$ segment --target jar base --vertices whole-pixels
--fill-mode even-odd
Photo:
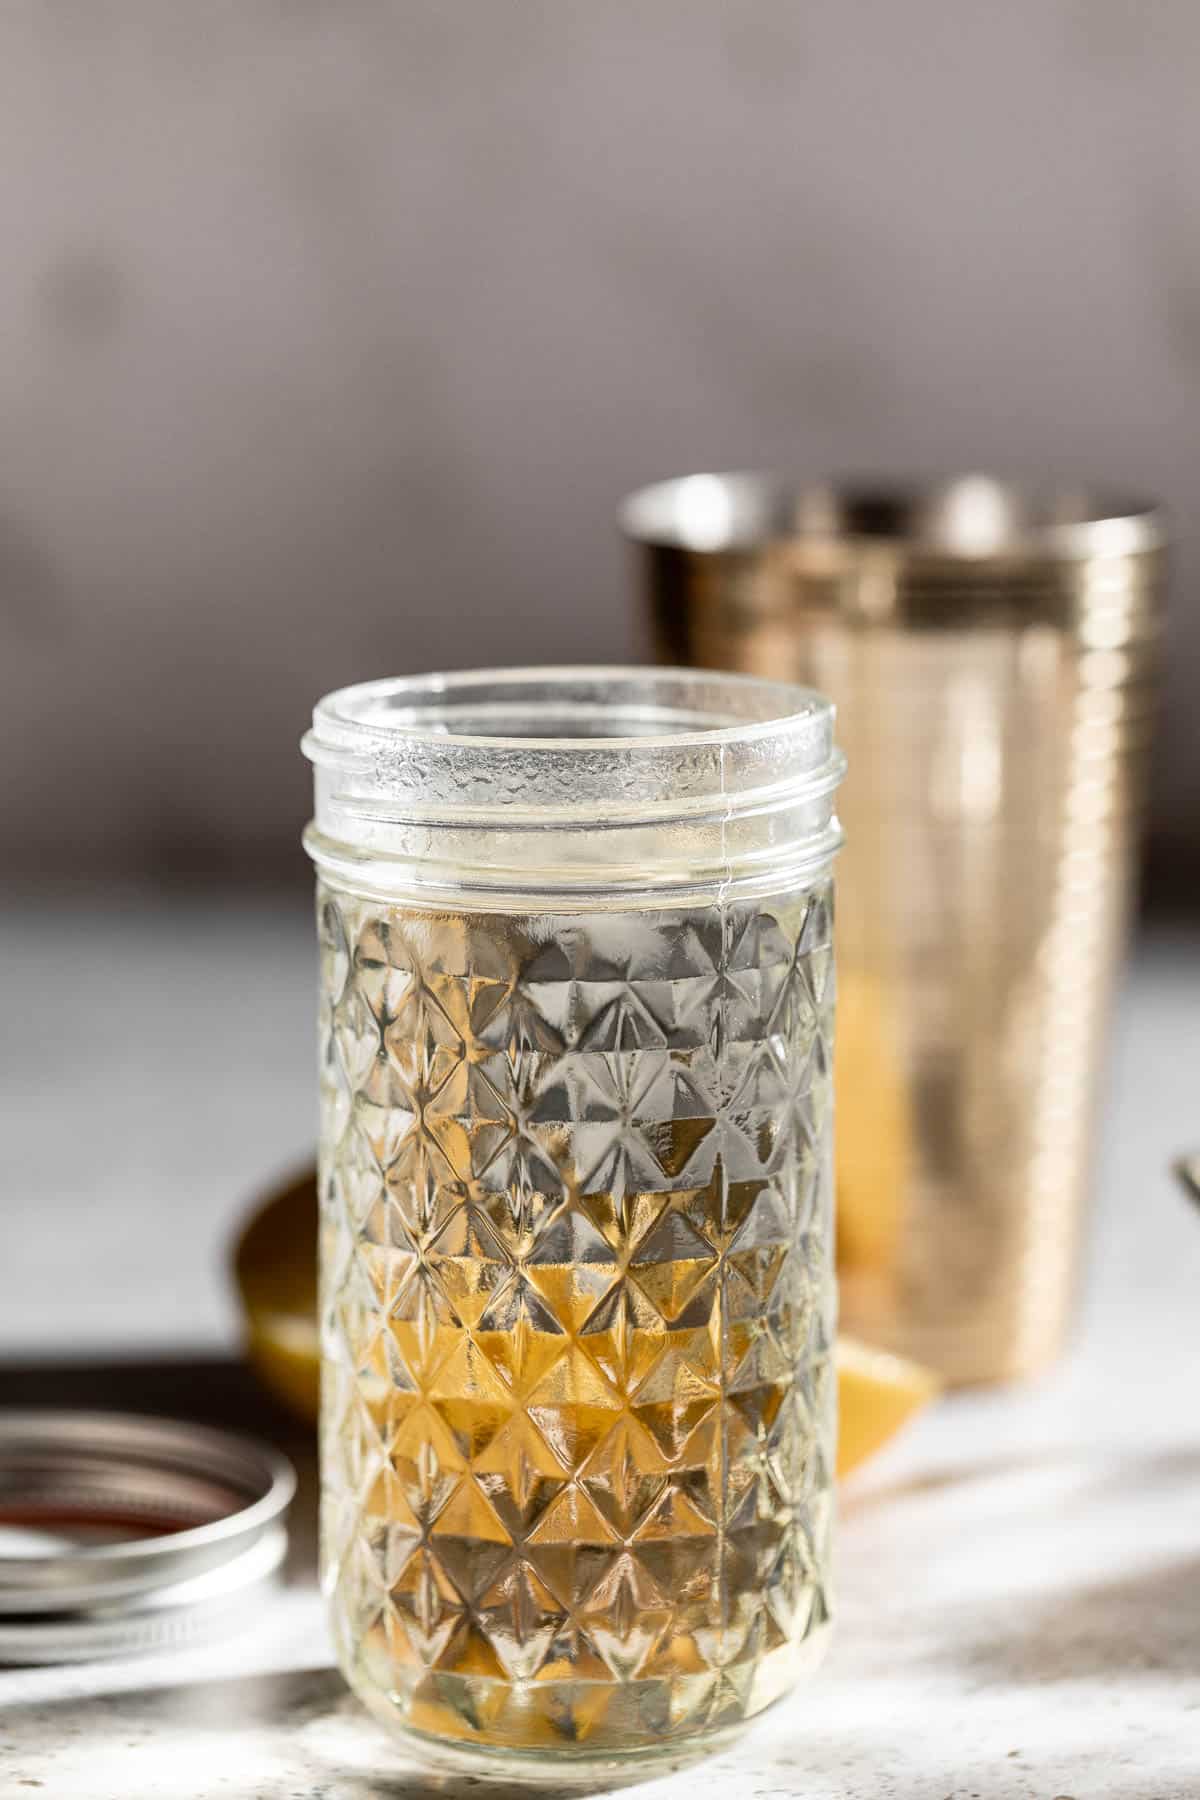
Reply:
[[[633,1749],[591,1753],[552,1749],[537,1753],[505,1747],[456,1743],[397,1723],[373,1705],[370,1709],[390,1733],[426,1770],[459,1773],[496,1784],[510,1783],[516,1788],[542,1787],[563,1794],[591,1791],[602,1782],[607,1787],[619,1787],[686,1768],[724,1750],[743,1735],[753,1721],[749,1719],[682,1741]]]

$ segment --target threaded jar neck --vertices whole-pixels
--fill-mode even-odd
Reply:
[[[844,763],[833,742],[834,708],[819,693],[785,684],[701,671],[584,667],[470,672],[384,680],[338,690],[320,701],[302,748],[315,767],[315,814],[305,842],[326,878],[368,892],[479,905],[548,900],[627,905],[634,893],[660,904],[717,890],[766,891],[825,866],[841,840],[832,800]]]

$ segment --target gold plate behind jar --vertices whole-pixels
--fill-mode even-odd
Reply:
[[[835,699],[850,771],[840,809],[848,828],[839,904],[838,1217],[843,1317],[848,1327],[967,1382],[1026,1375],[1054,1358],[1069,1321],[1109,1000],[1126,916],[1161,621],[1163,524],[1151,508],[1086,493],[1031,494],[980,476],[909,491],[830,485],[804,490],[772,477],[698,475],[645,490],[626,503],[621,522],[638,545],[644,595],[660,660],[810,681]]]

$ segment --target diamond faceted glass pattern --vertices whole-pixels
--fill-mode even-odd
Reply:
[[[688,911],[531,917],[423,912],[329,891],[319,897],[322,980],[322,1558],[337,1640],[350,1679],[403,1725],[484,1746],[607,1752],[704,1733],[747,1716],[789,1686],[826,1619],[833,1429],[829,1094],[833,992],[829,891],[822,887],[778,901]]]

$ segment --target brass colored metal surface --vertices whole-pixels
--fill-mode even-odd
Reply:
[[[1150,508],[1076,495],[1033,497],[978,476],[911,493],[821,488],[802,493],[764,477],[700,475],[646,490],[626,503],[622,524],[638,544],[645,599],[660,660],[810,682],[835,698],[849,770],[840,805],[847,841],[839,887],[838,1201],[843,1318],[847,1328],[968,1382],[1025,1375],[1054,1358],[1069,1320],[1111,986],[1120,951],[1151,719],[1163,571],[1163,524]]]

